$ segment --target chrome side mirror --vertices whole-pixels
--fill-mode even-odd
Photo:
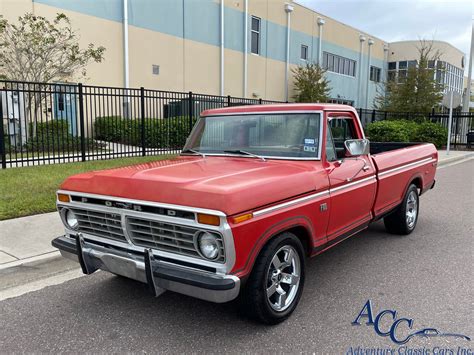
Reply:
[[[355,157],[362,155],[366,155],[369,154],[370,150],[370,143],[368,139],[349,139],[351,140],[346,140],[344,143],[346,149],[350,156]]]

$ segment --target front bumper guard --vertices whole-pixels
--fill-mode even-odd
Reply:
[[[67,258],[78,261],[84,274],[90,274],[99,269],[130,278],[147,284],[152,294],[158,296],[168,290],[209,301],[219,303],[231,301],[238,296],[240,289],[240,279],[232,275],[222,275],[208,274],[183,268],[160,260],[154,256],[151,249],[145,249],[144,253],[129,252],[115,248],[96,244],[86,240],[80,233],[76,238],[62,236],[52,240],[52,245],[60,250],[61,254]]]

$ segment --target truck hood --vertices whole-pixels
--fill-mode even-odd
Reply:
[[[148,201],[218,210],[230,215],[267,205],[319,189],[317,185],[325,185],[323,170],[319,161],[284,161],[272,160],[262,161],[254,158],[226,157],[187,157],[183,156],[174,159],[153,162],[107,170],[84,173],[70,177],[60,187],[65,190]]]

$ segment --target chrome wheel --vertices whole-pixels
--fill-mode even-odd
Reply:
[[[414,226],[416,222],[418,210],[417,205],[418,204],[417,199],[417,195],[416,191],[411,191],[408,196],[406,204],[406,221],[408,228],[412,229]]]
[[[278,312],[285,311],[292,303],[294,301],[299,289],[301,272],[301,263],[299,254],[291,245],[285,245],[278,250],[274,255],[268,268],[267,275],[266,289],[267,299],[272,309]]]

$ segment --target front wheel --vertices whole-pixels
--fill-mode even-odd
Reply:
[[[415,185],[411,184],[408,189],[401,204],[397,208],[394,212],[384,218],[385,227],[388,232],[393,234],[408,235],[415,229],[417,223],[419,211],[419,200],[418,189]]]
[[[243,291],[242,298],[244,310],[248,315],[266,324],[276,324],[281,322],[288,318],[295,309],[300,299],[304,284],[305,269],[304,256],[304,250],[300,240],[293,233],[283,233],[268,243],[261,252],[255,263],[253,270]]]

